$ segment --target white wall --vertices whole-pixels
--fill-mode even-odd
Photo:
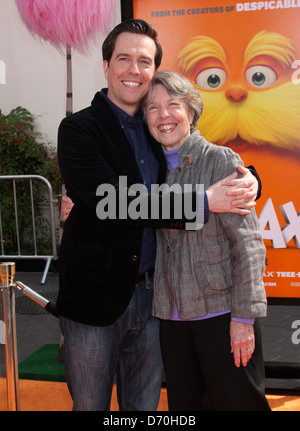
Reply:
[[[66,63],[65,56],[61,54],[51,44],[31,35],[21,19],[14,0],[0,0],[0,109],[5,115],[17,106],[23,106],[36,116],[36,129],[42,133],[45,142],[49,142],[56,148],[57,127],[66,113]],[[73,51],[72,55],[73,87],[73,108],[74,112],[89,105],[96,91],[106,86],[102,65],[101,46],[105,36],[99,36],[99,46],[93,47],[89,56]],[[112,27],[119,23],[121,19],[119,6],[114,15]],[[4,79],[3,65],[5,62],[5,84],[1,84]]]

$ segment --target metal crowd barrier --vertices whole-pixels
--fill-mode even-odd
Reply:
[[[41,282],[44,285],[52,259],[57,259],[56,238],[55,220],[54,211],[54,203],[52,189],[51,185],[47,179],[38,175],[8,175],[6,176],[0,176],[0,181],[12,181],[13,185],[13,190],[15,223],[17,246],[17,254],[13,255],[6,255],[3,237],[3,228],[1,218],[1,207],[0,210],[0,258],[11,259],[42,259],[46,260],[46,264],[44,270]],[[34,203],[32,180],[38,180],[42,182],[46,185],[48,192],[49,208],[49,212],[51,232],[51,237],[52,255],[39,255],[37,251],[36,222],[35,218]],[[31,206],[32,226],[32,247],[33,253],[28,255],[22,255],[20,243],[20,235],[18,213],[18,204],[16,190],[16,181],[21,179],[29,180]],[[1,195],[0,197],[0,205],[1,203]]]
[[[7,405],[9,411],[17,411],[20,409],[19,388],[18,362],[17,347],[16,323],[15,312],[15,289],[22,292],[26,296],[38,304],[56,317],[58,317],[55,311],[55,305],[29,287],[18,281],[14,284],[15,270],[15,262],[7,262],[5,263],[0,263],[0,284],[2,293],[3,313],[5,337],[5,356],[6,372],[7,394]]]

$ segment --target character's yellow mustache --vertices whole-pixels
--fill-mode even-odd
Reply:
[[[300,150],[300,85],[293,84],[291,81],[268,90],[254,91],[249,90],[245,101],[238,103],[229,101],[226,97],[224,91],[208,92],[197,87],[201,94],[204,104],[204,110],[198,124],[201,134],[208,140],[219,145],[225,145],[238,137],[254,145],[263,145],[270,144],[280,148],[295,150],[296,149]]]

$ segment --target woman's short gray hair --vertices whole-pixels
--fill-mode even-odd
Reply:
[[[189,109],[193,114],[193,121],[191,127],[192,131],[195,128],[201,115],[203,111],[203,102],[199,92],[186,77],[176,72],[166,70],[162,71],[156,72],[151,82],[150,88],[148,93],[140,104],[144,112],[146,118],[146,112],[147,106],[151,96],[153,88],[158,85],[162,85],[172,97],[183,99],[186,103]]]

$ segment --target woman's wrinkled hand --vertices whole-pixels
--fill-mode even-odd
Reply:
[[[255,347],[255,341],[254,330],[253,325],[244,323],[237,322],[232,320],[230,326],[231,349],[231,353],[233,353],[235,365],[238,367],[241,365],[246,366],[250,359],[254,351]]]

